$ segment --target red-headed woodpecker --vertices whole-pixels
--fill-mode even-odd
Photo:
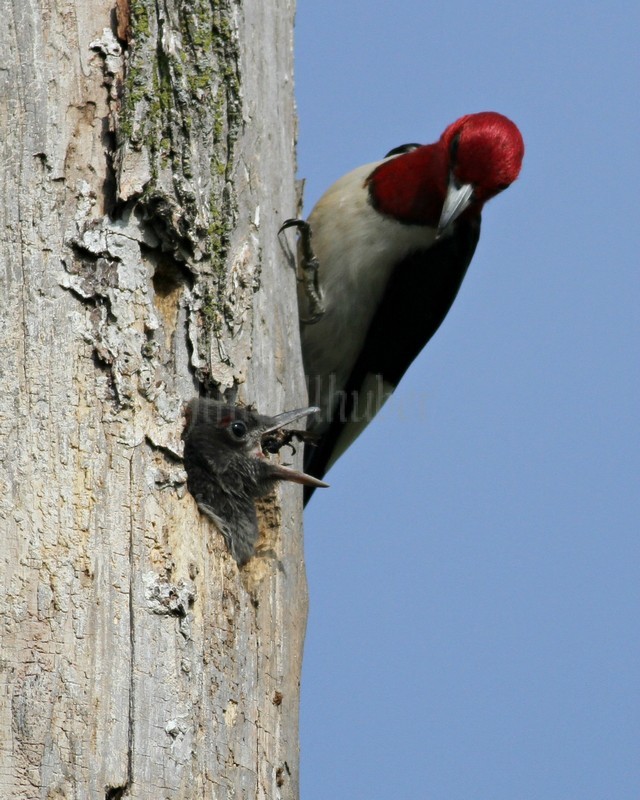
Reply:
[[[478,242],[483,204],[518,178],[524,153],[524,141],[514,122],[496,112],[484,112],[465,116],[448,126],[436,144],[408,145],[392,150],[383,161],[361,166],[338,180],[318,201],[307,222],[289,219],[282,227],[299,227],[300,246],[302,345],[310,402],[322,410],[309,429],[320,437],[317,447],[305,447],[305,470],[320,478],[363,429],[397,385],[405,371],[442,323],[456,296]]]

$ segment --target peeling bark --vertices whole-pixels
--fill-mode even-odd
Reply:
[[[0,389],[2,601],[0,796],[15,798],[297,798],[299,680],[307,601],[301,537],[300,488],[285,484],[260,505],[262,539],[257,557],[239,572],[212,523],[201,516],[186,489],[181,457],[182,403],[201,390],[223,392],[271,414],[306,404],[299,348],[294,273],[276,234],[281,222],[296,211],[292,66],[293,0],[209,0],[152,2],[148,0],[2,0],[4,32],[0,40],[0,191],[0,335],[3,346]]]

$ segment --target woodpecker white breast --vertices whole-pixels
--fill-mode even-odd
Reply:
[[[315,382],[309,389],[314,402],[321,410],[310,427],[321,434],[328,427],[336,390],[344,387],[363,346],[373,314],[380,303],[392,272],[397,264],[412,252],[428,249],[435,241],[436,227],[406,225],[390,217],[381,216],[371,205],[365,180],[381,162],[375,162],[358,168],[339,179],[323,196],[314,208],[308,220],[313,234],[312,244],[320,265],[320,280],[326,312],[318,323],[302,326],[301,333],[306,375]],[[299,300],[302,317],[307,313],[304,290],[299,288]]]

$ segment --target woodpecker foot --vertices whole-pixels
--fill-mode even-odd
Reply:
[[[311,243],[312,234],[310,226],[305,220],[293,218],[285,221],[279,229],[279,234],[287,228],[296,227],[299,233],[301,248],[301,261],[302,281],[310,312],[310,316],[300,319],[305,324],[313,324],[319,321],[326,311],[323,301],[322,292],[319,282],[318,272],[320,266]]]

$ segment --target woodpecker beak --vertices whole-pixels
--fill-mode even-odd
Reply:
[[[330,485],[314,477],[279,464],[269,463],[270,470],[273,477],[279,479],[317,488],[326,488]],[[283,413],[271,418],[269,426],[261,432],[261,436],[283,427],[302,418],[321,410],[317,407],[309,407]]]
[[[449,184],[437,230],[436,239],[440,237],[451,223],[452,223],[468,208],[473,199],[474,188],[472,184],[464,184],[459,187],[453,175],[450,175]]]

